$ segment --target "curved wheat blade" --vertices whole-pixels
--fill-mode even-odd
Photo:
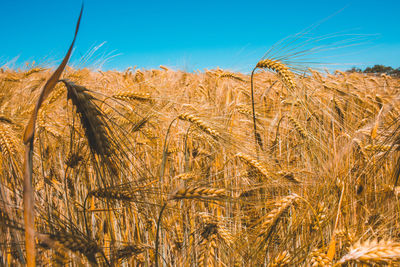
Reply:
[[[32,167],[33,169],[32,159],[34,138],[35,124],[39,108],[43,102],[53,90],[61,75],[70,57],[77,35],[79,28],[84,6],[82,5],[80,13],[77,23],[73,40],[65,57],[62,62],[53,74],[48,80],[42,90],[33,112],[24,132],[23,141],[25,145],[24,168],[24,190],[23,197],[24,209],[25,237],[26,246],[27,264],[29,266],[35,266],[35,241],[34,218],[34,194],[32,186]]]

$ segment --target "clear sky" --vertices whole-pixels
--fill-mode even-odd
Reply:
[[[329,51],[329,55],[336,55],[336,57],[328,58],[321,57],[321,62],[348,63],[349,69],[352,65],[363,66],[378,64],[389,65],[398,68],[400,64],[400,1],[341,0],[331,1],[320,0],[310,1],[260,1],[255,0],[241,1],[158,1],[86,0],[84,13],[79,34],[71,63],[78,67],[88,66],[96,68],[123,70],[130,66],[141,68],[156,68],[160,65],[190,71],[199,69],[219,67],[236,71],[248,72],[272,45],[286,36],[293,35],[318,22],[336,13],[312,32],[315,37],[344,31],[359,34],[377,34],[362,45],[349,48],[344,51],[336,50]],[[48,0],[27,1],[15,0],[2,0],[0,11],[1,34],[0,41],[0,65],[7,63],[11,67],[23,67],[25,62],[33,60],[42,65],[51,66],[57,64],[64,55],[72,39],[75,25],[81,4],[81,0],[60,1]],[[81,58],[96,46],[100,46],[85,63]]]

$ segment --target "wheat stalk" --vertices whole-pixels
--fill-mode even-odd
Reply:
[[[73,40],[62,62],[48,80],[44,86],[36,103],[35,108],[26,126],[23,136],[23,142],[25,145],[24,170],[24,190],[23,195],[24,213],[25,235],[25,240],[27,265],[31,267],[36,265],[35,238],[35,219],[34,192],[32,184],[33,168],[33,156],[34,138],[37,115],[42,104],[53,90],[66,66],[71,54],[78,32],[83,11],[83,5],[82,5],[80,14],[77,23]]]

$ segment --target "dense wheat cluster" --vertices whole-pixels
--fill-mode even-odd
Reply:
[[[309,75],[297,76],[273,62],[276,73],[260,70],[254,76],[254,97],[257,132],[254,140],[253,116],[250,89],[250,76],[218,69],[191,73],[171,70],[166,67],[152,70],[129,69],[124,72],[109,71],[105,72],[68,68],[38,113],[33,158],[33,181],[35,196],[36,261],[38,265],[153,266],[155,262],[167,266],[339,266],[349,264],[388,264],[400,261],[400,240],[398,191],[395,182],[400,170],[399,156],[400,80],[391,77],[338,72],[333,74],[310,71]],[[48,69],[30,67],[25,71],[0,69],[0,265],[23,265],[25,261],[24,229],[22,204],[23,132],[43,85],[53,72]],[[278,73],[283,68],[288,74]]]

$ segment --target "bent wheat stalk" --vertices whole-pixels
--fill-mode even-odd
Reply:
[[[158,254],[159,246],[159,233],[161,225],[161,221],[162,215],[164,211],[167,206],[168,202],[165,202],[165,203],[161,208],[158,219],[157,224],[156,234],[155,249],[155,266],[158,267],[158,262],[159,252]]]
[[[257,148],[258,141],[258,137],[256,123],[256,116],[254,98],[254,74],[257,69],[269,69],[277,73],[281,79],[283,83],[287,88],[292,90],[295,88],[294,75],[287,66],[280,61],[271,59],[264,59],[259,61],[254,68],[251,73],[251,82],[250,80],[251,88],[251,98],[252,104],[253,120],[254,134],[257,156],[258,158],[258,146]]]

